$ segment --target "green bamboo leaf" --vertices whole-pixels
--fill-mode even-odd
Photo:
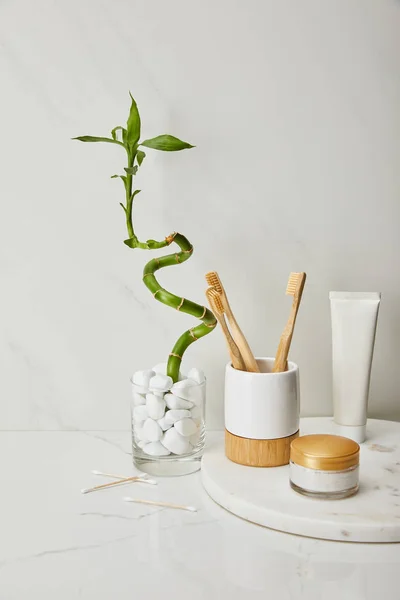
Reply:
[[[120,178],[124,183],[125,185],[126,181],[126,176],[124,175],[114,174],[116,175],[111,176],[111,178]]]
[[[165,134],[143,141],[140,145],[154,149],[164,151],[177,151],[195,147],[190,144],[179,139],[171,135]]]
[[[136,155],[138,164],[140,167],[146,155],[143,151],[139,150],[138,150]]]
[[[131,196],[132,201],[138,193],[139,194],[142,191],[138,189],[136,190],[134,190]]]
[[[112,139],[103,137],[87,136],[79,136],[71,139],[76,140],[84,142],[104,142],[117,144],[123,146],[123,143],[117,140]]]
[[[140,136],[141,124],[140,117],[136,102],[130,92],[131,101],[132,100],[131,104],[130,113],[127,122],[127,126],[126,141],[129,146],[132,147],[139,141]]]
[[[126,215],[127,210],[126,209],[126,208],[123,203],[120,203],[120,205],[124,211]]]
[[[124,142],[124,131],[126,135],[126,131],[123,127],[119,126],[116,126],[111,132],[111,133],[113,140],[119,141],[117,132],[120,131],[122,132],[122,137]]]
[[[138,166],[132,166],[134,167],[130,167],[124,168],[125,172],[129,175],[136,175],[138,168]]]

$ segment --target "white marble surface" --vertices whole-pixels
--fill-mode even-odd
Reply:
[[[386,597],[394,600],[400,586],[400,544],[370,545],[319,541],[276,532],[250,524],[226,512],[212,501],[202,488],[199,474],[173,479],[159,480],[159,487],[132,485],[82,496],[79,489],[101,479],[90,475],[91,469],[128,473],[132,472],[128,433],[82,432],[0,432],[0,451],[2,470],[0,525],[0,598],[6,600],[108,600],[115,597],[134,597],[143,600],[194,600],[230,598],[234,600],[261,600],[272,594],[284,600],[373,600],[381,596],[384,581]],[[195,505],[199,512],[191,513],[123,503],[122,499],[126,494]]]
[[[229,461],[224,455],[224,433],[220,433],[219,442],[204,454],[202,468],[202,479],[205,489],[216,502],[234,514],[254,523],[289,533],[331,540],[351,542],[400,542],[400,423],[369,419],[367,425],[367,441],[360,447],[360,490],[355,496],[340,500],[324,501],[307,498],[293,491],[289,485],[289,465],[271,469],[248,468]],[[337,434],[337,428],[332,418],[305,418],[300,421],[300,435],[319,433]]]
[[[329,289],[376,290],[383,291],[373,368],[370,409],[381,418],[400,418],[398,403],[400,338],[398,334],[400,279],[396,276],[400,251],[399,223],[400,87],[400,3],[395,0],[284,1],[180,0],[3,0],[0,4],[0,70],[1,74],[0,149],[0,272],[1,284],[0,351],[0,429],[128,429],[129,377],[133,371],[164,360],[176,339],[194,321],[155,302],[139,278],[148,254],[129,250],[121,243],[125,236],[121,183],[108,177],[121,169],[122,152],[108,145],[84,145],[69,140],[77,134],[106,134],[126,119],[130,88],[141,107],[145,137],[168,131],[197,145],[195,149],[177,154],[149,152],[137,183],[142,190],[134,213],[141,238],[161,238],[177,229],[194,241],[195,253],[186,264],[162,273],[162,285],[195,300],[204,300],[204,272],[216,268],[223,277],[239,321],[258,356],[274,353],[290,304],[284,294],[289,272],[304,270],[309,274],[290,355],[300,365],[303,414],[331,414]],[[226,348],[219,330],[189,348],[188,363],[205,368],[209,383],[208,426],[222,429],[222,394]]]

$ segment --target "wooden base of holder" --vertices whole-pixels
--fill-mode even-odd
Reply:
[[[289,463],[290,455],[290,446],[292,441],[299,436],[299,431],[288,437],[273,439],[253,439],[236,436],[225,429],[225,453],[228,459],[236,463],[247,466],[260,467],[273,467],[285,465]]]

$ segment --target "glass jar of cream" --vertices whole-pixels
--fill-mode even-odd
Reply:
[[[290,485],[298,493],[315,498],[326,499],[342,499],[353,495],[358,491],[359,479],[359,459],[360,447],[356,442],[345,437],[325,434],[316,434],[299,437],[291,442],[290,463]]]

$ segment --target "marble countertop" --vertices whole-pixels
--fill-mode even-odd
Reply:
[[[233,516],[215,504],[202,488],[199,473],[175,479],[158,479],[158,487],[135,484],[85,495],[79,489],[104,481],[90,474],[93,469],[130,475],[133,471],[129,451],[130,437],[128,432],[0,432],[0,451],[2,470],[0,525],[0,600],[72,600],[76,598],[106,600],[123,595],[142,600],[219,599],[265,599],[267,594],[279,594],[280,600],[375,600],[381,596],[384,583],[386,598],[400,598],[400,544],[358,544],[322,541],[283,534],[251,524]],[[125,503],[121,500],[126,495],[193,505],[199,510],[195,513]],[[211,445],[217,434],[210,434]]]

